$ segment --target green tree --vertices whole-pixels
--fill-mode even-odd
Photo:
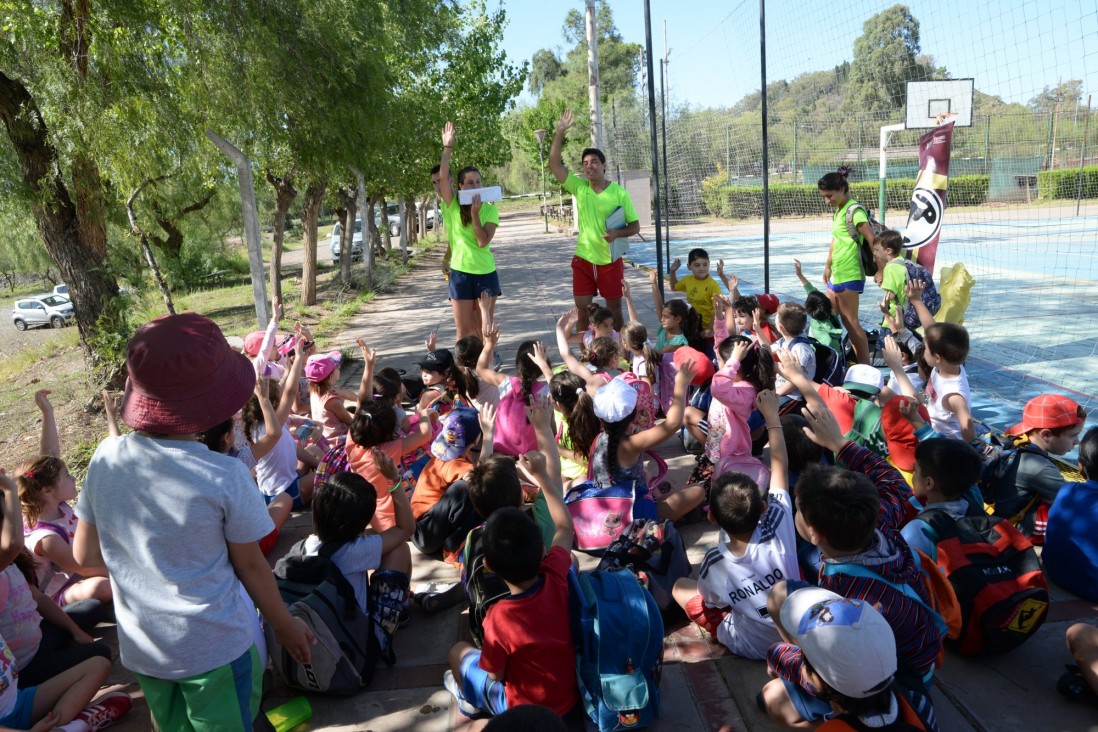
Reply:
[[[1080,104],[1083,91],[1083,82],[1079,80],[1069,80],[1051,88],[1047,86],[1038,94],[1027,103],[1035,111],[1041,113],[1072,111]]]
[[[897,4],[873,16],[864,22],[862,35],[855,41],[853,63],[850,69],[848,98],[862,113],[891,112],[902,108],[906,100],[906,82],[923,77],[917,59],[919,52],[919,23],[906,6]]]

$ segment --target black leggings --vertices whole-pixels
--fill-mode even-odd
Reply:
[[[98,656],[111,660],[112,656],[110,648],[103,643],[95,642],[87,644],[77,643],[69,632],[58,627],[43,619],[40,625],[42,638],[37,651],[29,664],[20,671],[18,679],[19,688],[26,688],[37,685],[91,658]]]

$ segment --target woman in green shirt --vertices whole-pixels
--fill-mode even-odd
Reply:
[[[835,209],[832,224],[832,239],[824,273],[824,280],[827,285],[827,295],[847,331],[858,362],[868,364],[870,359],[867,336],[859,321],[859,300],[864,288],[865,276],[859,252],[859,243],[850,236],[846,221],[848,209],[858,203],[851,197],[847,179],[850,169],[843,167],[836,172],[826,174],[818,182],[819,192],[826,202]],[[872,248],[874,238],[865,209],[859,206],[853,214],[852,221],[857,231]]]
[[[489,203],[482,203],[479,195],[474,195],[470,204],[461,205],[453,187],[443,182],[438,189],[443,202],[442,214],[450,244],[450,266],[449,295],[454,316],[457,341],[468,335],[483,336],[477,306],[482,293],[490,295],[489,318],[493,315],[495,299],[502,293],[490,244],[499,225],[499,208]],[[450,177],[450,160],[455,137],[454,125],[448,121],[442,131],[443,150],[439,172],[440,181],[448,181]],[[461,169],[456,178],[458,190],[482,188],[481,174],[477,168],[470,166]]]

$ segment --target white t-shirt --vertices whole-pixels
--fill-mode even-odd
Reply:
[[[258,460],[256,467],[257,481],[260,489],[265,495],[274,497],[285,491],[298,477],[297,468],[297,451],[296,444],[288,427],[284,425],[278,442],[268,453]],[[257,439],[262,438],[265,433],[264,425],[257,425],[256,429]]]
[[[772,350],[787,349],[794,355],[809,380],[813,380],[816,372],[816,357],[815,350],[810,344],[803,341],[799,341],[790,345],[793,339],[786,337],[782,337],[773,344]],[[804,398],[800,391],[795,388],[784,395],[797,400],[803,400]],[[783,376],[775,375],[775,389],[789,383]]]
[[[796,554],[796,534],[789,494],[786,490],[771,488],[767,508],[763,513],[743,556],[738,558],[727,549],[727,536],[722,530],[718,544],[705,555],[699,575],[698,590],[707,606],[732,610],[718,628],[717,639],[737,655],[756,660],[764,659],[768,648],[781,639],[766,607],[768,592],[779,581],[801,579]]]
[[[359,537],[333,553],[332,560],[354,589],[356,599],[362,609],[366,611],[368,579],[368,572],[377,569],[380,565],[382,553],[382,540],[379,534],[372,534]],[[308,555],[318,555],[321,544],[320,539],[315,535],[309,535],[306,540],[305,548]]]
[[[0,718],[6,717],[14,710],[18,697],[17,675],[14,655],[2,638],[0,638]]]
[[[949,438],[961,439],[961,426],[958,417],[944,405],[945,399],[952,394],[960,394],[971,407],[971,398],[966,371],[962,365],[959,375],[955,377],[943,377],[936,368],[932,370],[926,392],[928,402],[927,406],[933,429],[942,435]]]
[[[253,543],[270,533],[274,525],[245,465],[237,459],[211,451],[196,441],[158,439],[133,433],[103,440],[92,457],[76,509],[79,519],[96,527],[103,556],[110,575],[118,626],[121,660],[126,668],[155,678],[177,680],[205,673],[235,660],[251,647],[254,609],[239,592],[239,581],[229,560],[228,543]]]
[[[66,502],[59,505],[62,517],[46,522],[41,519],[33,530],[25,530],[24,543],[27,550],[34,556],[37,584],[44,594],[52,598],[71,581],[72,576],[46,557],[36,553],[37,545],[49,536],[57,537],[71,546],[78,521],[72,508]],[[52,528],[44,527],[48,523],[65,533],[64,537]]]

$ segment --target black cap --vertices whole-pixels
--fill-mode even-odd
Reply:
[[[425,358],[417,362],[417,365],[424,370],[435,372],[448,372],[453,366],[454,362],[452,353],[447,349],[436,349],[435,351],[428,353]]]

